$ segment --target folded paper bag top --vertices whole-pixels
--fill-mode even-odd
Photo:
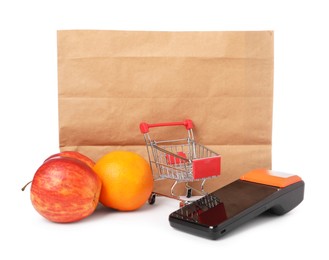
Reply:
[[[273,31],[212,32],[157,32],[135,31],[79,30],[58,31],[58,87],[59,109],[59,137],[61,150],[77,150],[97,160],[100,156],[112,150],[123,149],[134,151],[139,153],[147,158],[147,150],[138,126],[141,121],[153,122],[180,121],[185,118],[192,118],[195,125],[194,131],[196,140],[221,154],[223,159],[221,176],[208,182],[206,189],[210,190],[226,184],[236,179],[243,173],[251,169],[260,167],[271,168],[273,81]],[[157,139],[167,139],[184,133],[179,127],[171,130],[155,133]],[[156,188],[167,191],[167,185],[165,181]]]

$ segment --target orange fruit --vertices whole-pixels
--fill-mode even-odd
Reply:
[[[149,163],[141,156],[136,153],[128,151],[113,151],[101,157],[96,163],[93,168],[102,181],[102,187],[99,201],[105,206],[121,211],[130,211],[135,210],[143,206],[148,199],[153,189],[153,178],[151,169]]]

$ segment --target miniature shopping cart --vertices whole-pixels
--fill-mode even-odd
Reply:
[[[168,179],[175,180],[171,188],[169,197],[171,197],[183,201],[187,201],[180,198],[183,198],[175,193],[175,188],[178,183],[184,182],[186,189],[186,197],[189,198],[192,196],[192,190],[197,192],[202,195],[206,195],[207,194],[204,188],[206,180],[220,175],[221,165],[221,156],[215,152],[195,142],[192,129],[193,128],[193,124],[191,120],[187,120],[180,122],[174,122],[150,124],[143,122],[140,124],[140,128],[145,140],[150,164],[152,171],[154,181]],[[149,129],[155,127],[170,127],[172,126],[184,126],[187,131],[187,136],[188,137],[170,140],[160,140],[156,141],[152,139],[149,134]],[[169,196],[167,195],[153,192],[149,198],[149,203],[153,204],[157,195]],[[189,185],[189,182],[193,182],[196,181],[201,181],[201,188],[198,189]]]

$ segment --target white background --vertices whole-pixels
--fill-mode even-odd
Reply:
[[[327,242],[328,230],[328,220],[325,212],[328,212],[328,127],[329,47],[328,30],[329,18],[325,1],[257,1],[253,0],[199,1],[172,0],[160,1],[125,1],[121,0],[113,1],[35,1],[0,0],[0,118],[1,170],[0,259],[112,259],[117,256],[121,259],[210,259],[293,259],[304,258],[328,259]],[[305,200],[291,212],[281,217],[262,216],[218,240],[212,241],[174,230],[169,226],[168,215],[177,208],[177,201],[160,198],[154,206],[147,205],[137,212],[121,213],[99,208],[92,216],[78,223],[61,225],[51,223],[41,217],[32,207],[29,197],[29,188],[23,193],[20,188],[32,178],[36,170],[45,158],[58,151],[57,76],[57,60],[56,31],[61,29],[157,30],[173,31],[224,30],[274,30],[275,50],[273,137],[273,170],[299,174],[306,183]]]

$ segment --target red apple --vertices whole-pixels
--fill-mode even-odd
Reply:
[[[95,164],[95,162],[91,159],[85,155],[82,154],[76,151],[62,151],[62,152],[54,154],[49,157],[44,161],[46,161],[53,158],[60,157],[66,157],[75,158],[85,163],[90,167],[91,167],[92,169]]]
[[[32,181],[31,192],[31,200],[34,207],[42,216],[49,220],[54,222],[65,223],[78,221],[92,214],[98,205],[101,188],[101,182],[98,176],[91,168],[81,161],[74,158],[64,157],[55,157],[45,161],[37,170]]]

